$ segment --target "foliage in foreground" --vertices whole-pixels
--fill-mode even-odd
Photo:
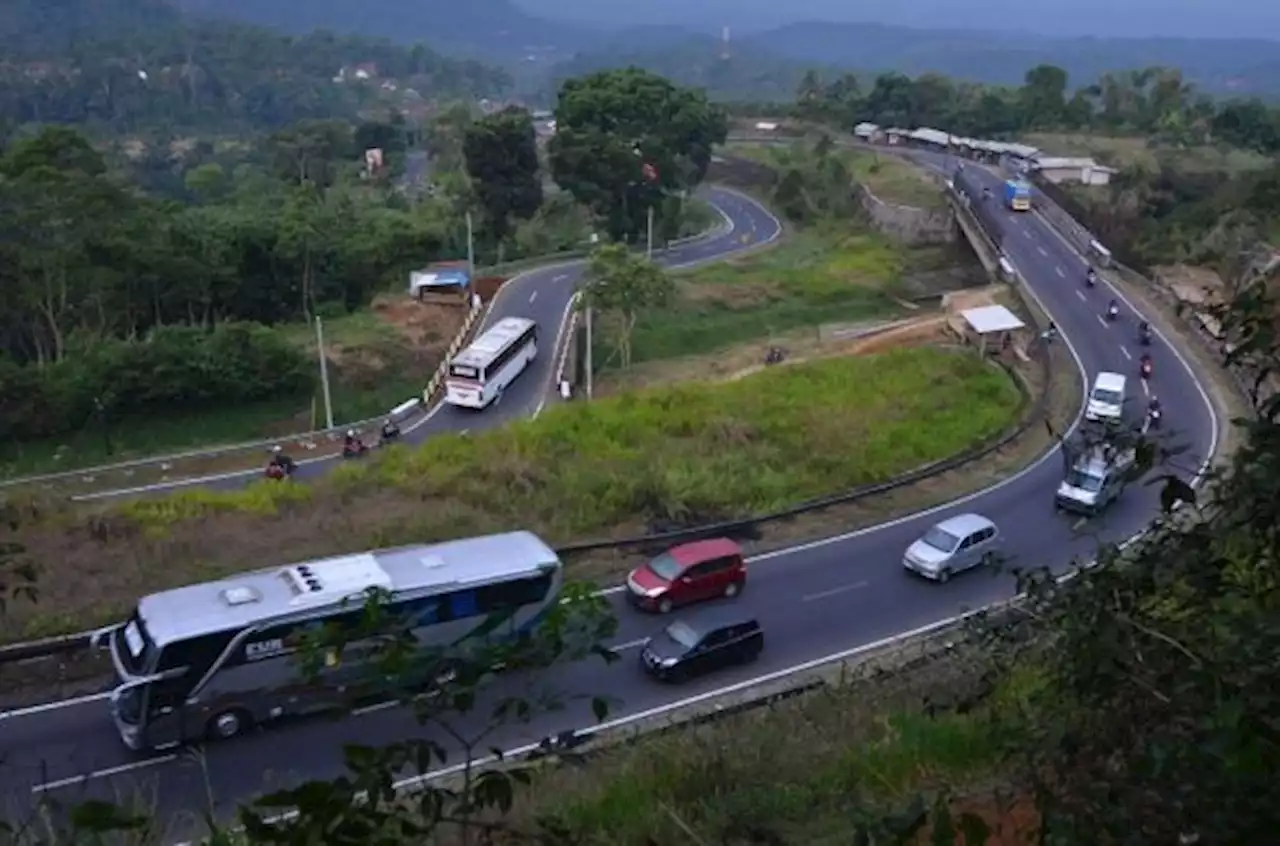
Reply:
[[[527,527],[558,543],[596,535],[644,534],[652,521],[701,522],[768,511],[884,479],[960,451],[1009,427],[1020,410],[1022,395],[1004,372],[968,355],[926,348],[784,366],[722,385],[694,384],[551,408],[537,419],[468,435],[435,437],[417,449],[395,448],[306,487],[263,483],[240,492],[194,490],[116,505],[103,511],[28,515],[17,535],[44,569],[45,604],[16,610],[9,622],[10,637],[116,619],[139,594],[245,568],[244,561],[298,560],[349,551]],[[85,577],[96,582],[92,595],[74,589]]]

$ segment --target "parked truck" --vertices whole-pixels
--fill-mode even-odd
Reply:
[[[1016,211],[1028,211],[1031,207],[1031,189],[1029,184],[1021,180],[1011,179],[1004,182],[1004,203],[1010,209]]]

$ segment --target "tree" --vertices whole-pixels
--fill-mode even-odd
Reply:
[[[648,209],[660,210],[662,194],[690,190],[701,182],[709,165],[713,148],[725,140],[728,129],[725,111],[709,103],[703,92],[677,88],[665,79],[636,68],[598,73],[565,82],[560,91],[556,111],[557,133],[550,143],[550,165],[555,181],[603,220],[609,234],[617,241],[643,231]]]
[[[467,127],[464,134],[463,149],[467,171],[473,182],[477,198],[484,210],[488,230],[501,247],[510,232],[512,218],[529,220],[542,204],[542,188],[535,131],[531,116],[526,110],[511,107],[481,119]]]
[[[1057,66],[1041,64],[1027,71],[1024,85],[1018,94],[1022,110],[1024,126],[1031,128],[1051,127],[1062,123],[1066,104],[1067,72]]]
[[[632,360],[631,338],[638,318],[645,310],[662,308],[670,304],[676,293],[674,280],[660,267],[633,253],[620,243],[599,248],[592,255],[587,274],[587,282],[582,291],[581,307],[595,309],[612,320],[616,334],[616,347],[623,368],[629,368]]]

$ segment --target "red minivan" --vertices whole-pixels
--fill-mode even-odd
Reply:
[[[632,571],[627,578],[628,596],[632,603],[641,609],[666,613],[678,606],[720,597],[734,597],[742,590],[746,580],[746,568],[741,548],[731,540],[721,538],[693,542],[675,547]]]

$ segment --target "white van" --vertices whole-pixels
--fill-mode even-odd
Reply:
[[[1089,396],[1086,411],[1086,420],[1120,423],[1123,413],[1123,406],[1126,399],[1126,389],[1127,381],[1125,376],[1112,372],[1101,372],[1097,376]]]

